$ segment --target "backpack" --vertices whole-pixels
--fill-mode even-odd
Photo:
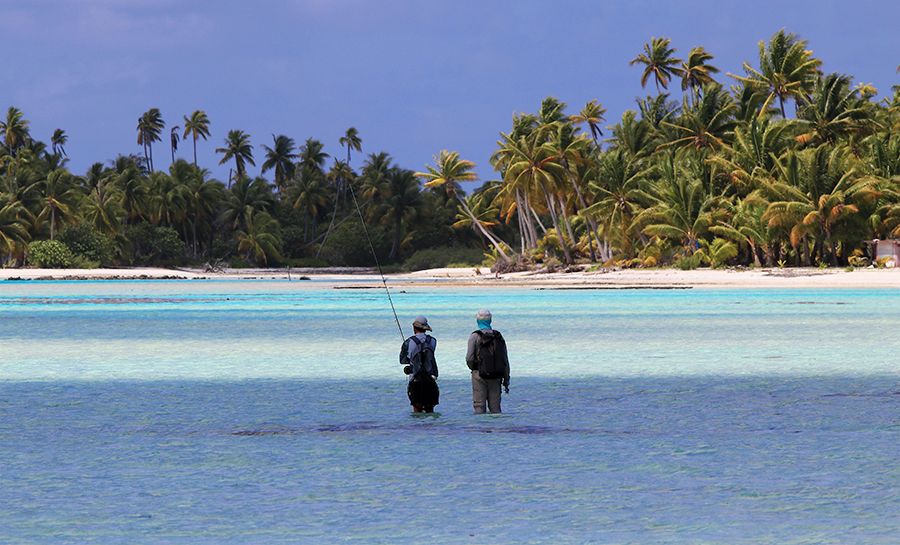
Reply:
[[[503,341],[502,337],[498,331],[493,331],[486,332],[479,330],[474,331],[479,337],[476,348],[477,371],[482,379],[494,379],[505,378],[506,374],[506,365],[500,353],[500,346]]]
[[[425,342],[420,341],[417,337],[414,336],[409,339],[416,344],[419,349],[410,363],[413,369],[413,380],[417,380],[417,375],[425,374],[429,378],[433,375],[436,367],[434,352],[428,336]]]

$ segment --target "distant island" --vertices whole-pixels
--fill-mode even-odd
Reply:
[[[31,134],[25,113],[11,105],[0,125],[0,266],[89,269],[112,266],[188,266],[212,271],[228,267],[340,267],[373,265],[373,250],[388,271],[481,266],[500,273],[573,268],[742,267],[863,267],[884,265],[870,254],[866,241],[900,237],[900,85],[885,99],[870,85],[843,74],[827,73],[805,40],[783,30],[759,44],[759,59],[722,74],[705,47],[693,47],[682,58],[667,38],[652,38],[631,61],[642,86],[652,91],[608,128],[600,100],[591,100],[576,112],[554,96],[544,99],[536,112],[515,114],[510,128],[500,134],[490,162],[497,176],[468,193],[461,184],[478,181],[472,163],[453,151],[441,151],[418,171],[397,165],[387,152],[368,153],[357,171],[350,164],[364,149],[358,130],[350,127],[331,152],[313,137],[300,144],[283,134],[256,149],[245,131],[229,129],[214,150],[231,170],[227,180],[216,180],[196,159],[197,146],[211,145],[212,122],[201,109],[167,125],[157,107],[140,114],[136,127],[137,154],[124,154],[75,174],[67,168],[67,132],[58,128],[45,143]],[[172,156],[168,172],[154,168],[154,152]],[[178,158],[187,147],[190,159]]]

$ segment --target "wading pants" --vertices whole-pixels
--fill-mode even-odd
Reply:
[[[501,413],[501,391],[502,379],[484,379],[479,375],[477,371],[472,371],[473,403],[474,413],[479,414],[485,413],[485,404],[486,402],[491,413]]]

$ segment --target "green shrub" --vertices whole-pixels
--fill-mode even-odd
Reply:
[[[60,234],[59,241],[66,245],[81,263],[78,267],[92,263],[96,263],[93,268],[100,265],[107,265],[113,262],[115,247],[113,240],[109,237],[98,232],[85,223],[68,227]]]
[[[703,256],[700,252],[687,256],[683,256],[677,259],[674,264],[678,268],[682,270],[692,270],[698,268],[702,264]]]
[[[372,251],[366,238],[365,233],[359,221],[351,220],[333,229],[321,250],[320,257],[330,266],[375,267],[375,262],[372,255]],[[384,231],[376,226],[369,225],[369,234],[372,238],[372,242],[381,263],[387,262],[387,255],[390,249],[390,245]]]
[[[126,230],[126,237],[132,244],[132,261],[136,264],[152,264],[171,263],[183,259],[185,247],[183,242],[177,232],[173,228],[157,226],[147,223],[142,223],[130,226]]]
[[[447,267],[452,264],[456,267],[469,267],[479,265],[484,257],[482,249],[477,248],[455,247],[436,247],[419,250],[404,262],[402,268],[407,271],[412,271]]]
[[[29,243],[27,251],[27,262],[31,265],[43,268],[71,268],[74,258],[70,249],[64,243],[54,240],[45,240]]]

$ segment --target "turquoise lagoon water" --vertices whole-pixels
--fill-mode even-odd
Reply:
[[[900,292],[880,290],[589,290],[467,289],[420,285],[393,294],[405,328],[416,314],[427,314],[439,340],[442,398],[438,417],[410,416],[397,357],[400,338],[382,290],[322,288],[317,282],[235,281],[3,282],[0,296],[0,543],[448,543],[898,543],[900,534],[900,370],[897,360]],[[463,352],[476,309],[490,307],[510,346],[513,377],[502,415],[473,417]]]

